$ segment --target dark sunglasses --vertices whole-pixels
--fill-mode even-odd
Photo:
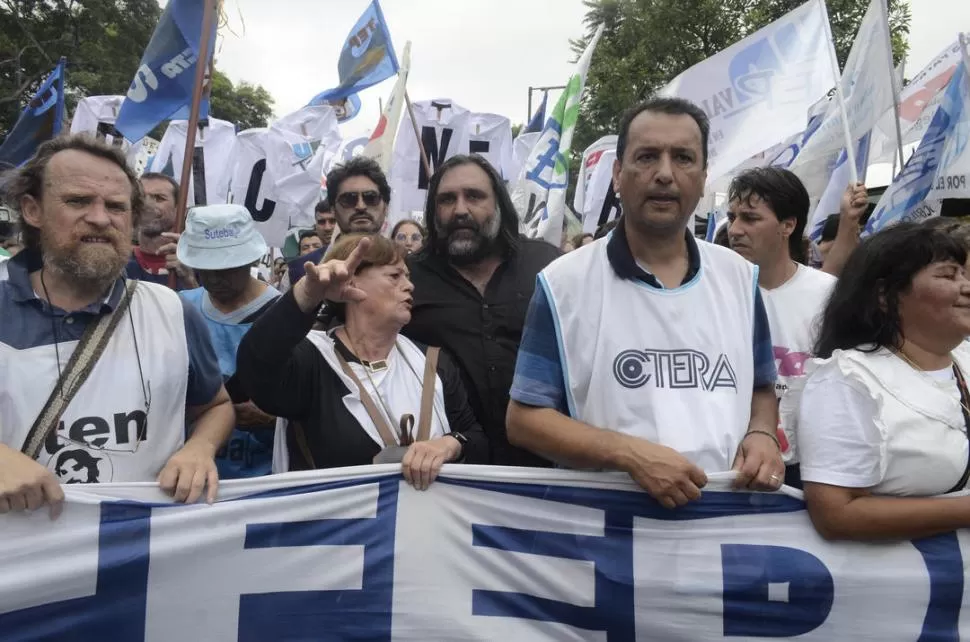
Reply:
[[[336,202],[346,208],[355,208],[362,197],[365,206],[372,207],[379,205],[382,201],[382,197],[378,191],[371,190],[360,192],[346,192],[342,193],[337,197]]]

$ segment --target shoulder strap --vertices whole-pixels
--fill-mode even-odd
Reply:
[[[108,314],[102,316],[86,329],[43,408],[30,429],[20,451],[34,460],[38,456],[47,438],[56,428],[61,417],[73,398],[90,374],[105,348],[119,322],[127,310],[138,285],[138,280],[128,280],[122,297],[117,306]]]
[[[441,348],[435,347],[429,347],[425,356],[425,365],[418,430],[417,441],[427,441],[430,436],[431,421],[433,414],[433,404],[438,360]]]
[[[290,420],[288,423],[287,429],[292,431],[296,444],[304,460],[304,463],[308,466],[310,470],[316,470],[317,468],[305,434],[303,423]]]
[[[385,418],[379,411],[368,393],[345,359],[338,350],[334,350],[335,354],[345,374],[350,377],[359,390],[360,399],[363,404],[368,415],[371,419],[378,431],[385,446],[392,446],[397,445],[397,441],[394,437],[392,432]]]
[[[965,428],[968,440],[970,442],[970,393],[968,390],[966,381],[960,369],[954,360],[953,371],[956,379],[960,394],[960,401],[961,409],[965,423]],[[954,487],[947,492],[955,492],[964,489],[970,477],[970,451],[968,451],[968,458],[966,466],[960,479]]]

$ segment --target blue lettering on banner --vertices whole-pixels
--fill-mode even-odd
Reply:
[[[959,619],[964,593],[964,567],[959,542],[955,532],[918,540],[912,542],[922,556],[930,578],[930,599],[921,634],[916,642],[959,642]]]
[[[280,497],[378,483],[377,516],[363,519],[325,519],[286,523],[248,524],[246,532],[245,549],[305,546],[355,546],[364,548],[364,564],[361,590],[301,591],[240,595],[238,640],[242,642],[288,639],[378,640],[391,638],[394,545],[400,475],[374,479],[339,481],[261,493],[251,498]],[[124,502],[102,502],[101,507],[97,587],[93,596],[56,602],[0,615],[0,639],[17,641],[65,639],[65,623],[72,623],[69,639],[73,642],[102,642],[106,640],[144,640],[147,605],[151,517],[153,510],[170,510],[181,505],[153,505]]]
[[[725,637],[758,637],[779,638],[803,635],[821,626],[829,616],[834,600],[834,580],[821,560],[807,552],[788,547],[729,544],[721,546],[723,581],[723,630]],[[772,599],[771,591],[772,584],[788,594],[781,599]]]
[[[710,358],[703,353],[693,349],[670,350],[625,350],[619,353],[614,361],[613,372],[616,379],[623,387],[631,389],[640,388],[652,380],[655,388],[662,389],[700,389],[712,391],[718,388],[729,388],[737,391],[737,376],[726,355],[722,354],[718,355],[712,367]]]

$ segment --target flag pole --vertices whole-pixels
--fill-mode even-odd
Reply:
[[[897,148],[899,164],[901,168],[904,164],[903,139],[902,135],[900,117],[900,93],[899,80],[896,75],[893,63],[893,56],[890,27],[889,25],[887,0],[880,0],[880,8],[887,35],[887,51],[891,81],[891,85],[893,96],[893,104],[897,142]],[[903,61],[903,69],[905,66],[905,61]]]
[[[186,133],[186,139],[176,213],[175,231],[180,234],[184,229],[186,214],[189,182],[191,175],[197,127],[200,115],[204,81],[213,38],[210,38],[214,17],[216,0],[205,0],[203,16],[199,55],[196,65],[192,99]],[[169,276],[169,288],[176,289],[177,276],[173,271]]]
[[[414,112],[412,103],[409,97],[407,90],[404,91],[406,105],[417,141],[420,152],[422,163],[430,181],[432,174],[432,170],[423,143]]]
[[[842,88],[842,76],[838,62],[826,4],[824,0],[819,0],[823,12],[826,37],[829,43],[829,53],[830,61],[834,74],[837,79],[836,88],[836,99],[843,125],[844,141],[850,173],[850,179],[853,186],[858,182],[858,171],[856,163],[855,145],[851,135],[844,95]]]

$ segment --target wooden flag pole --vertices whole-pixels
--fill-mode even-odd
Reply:
[[[432,175],[432,171],[422,139],[409,95],[405,89],[405,99],[413,130],[415,134],[420,152],[423,165],[429,179],[429,181]]]
[[[215,5],[218,0],[205,0],[200,41],[200,49],[196,66],[189,120],[187,125],[185,146],[177,206],[175,231],[180,234],[184,229],[186,214],[189,183],[191,175],[196,136],[204,88],[204,83],[208,60],[213,43],[210,35],[215,15]],[[177,276],[175,272],[170,272],[168,284],[171,289],[175,289],[177,285]]]

